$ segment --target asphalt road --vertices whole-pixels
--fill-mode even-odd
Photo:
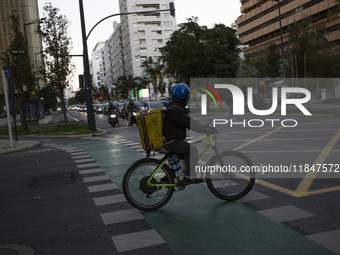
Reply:
[[[117,254],[121,252],[128,254],[224,254],[228,251],[234,254],[333,254],[330,249],[340,255],[340,203],[340,173],[336,173],[330,178],[320,178],[320,174],[305,172],[293,178],[265,176],[260,175],[251,193],[236,204],[221,202],[210,194],[203,185],[191,187],[175,194],[171,201],[159,211],[152,213],[143,213],[143,219],[113,224],[105,224],[105,217],[113,211],[129,210],[129,206],[125,203],[112,204],[107,207],[94,206],[95,196],[89,192],[89,187],[80,171],[80,162],[73,148],[82,150],[91,156],[91,160],[95,160],[111,179],[95,182],[105,184],[113,182],[120,186],[125,169],[136,159],[143,157],[143,153],[134,149],[140,142],[137,126],[128,127],[126,120],[120,120],[120,126],[113,128],[107,123],[107,117],[103,115],[96,115],[97,127],[107,131],[106,135],[84,139],[74,138],[39,138],[43,145],[33,150],[0,156],[1,174],[1,225],[0,252],[7,254],[30,254],[34,251],[38,254]],[[340,163],[340,118],[317,116],[310,117],[290,116],[299,122],[296,128],[282,128],[279,123],[273,127],[252,128],[248,126],[251,116],[234,119],[241,124],[216,126],[220,132],[217,141],[220,151],[232,149],[242,151],[257,165],[291,165],[336,164]],[[158,242],[149,248],[133,249],[128,253],[126,246],[120,246],[119,237],[130,231],[149,231]],[[86,121],[86,113],[68,112],[68,116]],[[122,194],[117,188],[112,191],[101,191],[101,197]],[[205,124],[212,118],[224,119],[225,115],[214,115],[199,120]],[[48,183],[49,187],[39,187],[39,179],[44,183]],[[62,115],[54,117],[56,122]],[[188,136],[198,136],[194,132]],[[50,182],[48,176],[54,176]],[[211,234],[216,236],[213,242]],[[250,122],[254,125],[260,122]],[[211,218],[215,213],[217,218]],[[283,118],[278,116],[270,118]]]
[[[252,116],[238,117],[234,120],[235,125],[231,126],[230,122],[224,125],[216,125],[220,133],[217,142],[220,151],[229,150],[238,150],[244,153],[253,161],[254,165],[279,166],[293,167],[296,171],[287,177],[287,175],[266,175],[258,174],[258,181],[253,189],[266,197],[243,203],[249,207],[264,214],[274,212],[276,208],[282,209],[282,214],[298,214],[302,210],[314,216],[293,220],[282,220],[282,224],[306,236],[312,237],[322,233],[327,233],[340,241],[340,206],[339,202],[340,196],[340,171],[339,167],[340,161],[340,118],[320,115],[310,116],[293,115],[288,117],[276,116],[270,116],[270,119],[280,119],[276,121],[274,127],[271,126],[272,122],[266,120],[265,116],[261,118]],[[119,127],[111,128],[106,121],[106,116],[96,116],[97,126],[107,131],[107,137],[114,138],[127,138],[133,141],[140,142],[137,126],[127,127],[127,120],[121,120]],[[225,115],[217,114],[204,118],[195,115],[203,124],[208,123],[210,119],[226,119]],[[284,122],[289,125],[297,123],[296,127],[283,127],[281,124],[283,119],[292,119],[296,122]],[[69,114],[85,120],[86,114],[69,112]],[[265,126],[255,128],[250,125],[260,125],[262,123],[253,119],[262,119]],[[333,173],[325,175],[321,167]],[[188,136],[198,136],[194,132]],[[320,168],[314,170],[313,165]],[[339,246],[336,251],[340,252]],[[289,212],[292,207],[293,211]]]

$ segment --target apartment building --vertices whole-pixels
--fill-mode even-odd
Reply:
[[[111,84],[120,76],[124,75],[143,76],[143,71],[140,64],[149,57],[157,58],[161,55],[159,49],[164,46],[177,26],[175,18],[171,16],[169,12],[155,12],[150,13],[127,15],[121,17],[121,22],[115,27],[115,31],[108,40],[104,48],[105,61],[106,65],[106,76],[104,80],[107,86]],[[120,0],[119,3],[121,13],[154,10],[161,9],[169,9],[169,4],[170,0]]]
[[[39,15],[38,4],[37,0],[0,0],[0,18],[1,22],[0,31],[0,54],[7,50],[8,46],[12,43],[13,35],[11,28],[12,23],[11,20],[10,15],[15,14],[19,17],[21,32],[26,34],[28,45],[29,55],[31,59],[31,63],[34,68],[40,65],[41,61],[42,42],[39,35],[36,31],[36,23],[39,19]],[[2,89],[3,86],[0,86],[0,94],[3,94]],[[0,62],[1,71],[3,69]],[[2,79],[1,75],[0,73],[1,81]]]
[[[278,45],[281,43],[280,36],[280,19],[282,23],[283,41],[284,45],[287,45],[289,39],[287,33],[285,33],[290,25],[307,17],[310,17],[312,25],[316,25],[326,21],[327,17],[330,12],[337,4],[336,0],[266,0],[262,1],[256,0],[240,0],[242,4],[241,9],[242,15],[235,21],[238,26],[238,33],[240,40],[243,45],[249,45],[248,49],[244,50],[245,53],[255,52],[263,50],[273,43]],[[339,14],[326,24],[327,32],[326,38],[330,44],[340,45],[340,16]],[[280,9],[281,15],[278,14]]]
[[[105,64],[104,51],[103,49],[105,45],[105,42],[98,42],[95,46],[92,52],[91,70],[92,78],[92,83],[93,87],[97,87],[98,88],[104,84],[105,68]]]

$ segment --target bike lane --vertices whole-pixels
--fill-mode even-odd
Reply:
[[[224,201],[215,197],[204,184],[187,186],[183,191],[175,192],[168,204],[156,211],[142,213],[147,222],[156,230],[175,254],[258,254],[321,255],[336,254],[331,251],[309,239],[303,235],[279,223],[273,221],[241,203]],[[135,143],[123,139],[115,141],[111,139],[101,139],[96,138],[69,145],[82,149],[92,156],[108,176],[121,188],[124,173],[133,162],[144,157],[144,153],[138,152],[134,149]]]

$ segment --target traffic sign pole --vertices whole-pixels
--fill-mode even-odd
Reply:
[[[5,98],[6,108],[8,124],[9,137],[10,141],[10,147],[13,148],[13,142],[12,131],[10,115],[8,96],[7,89],[7,84],[6,73],[8,76],[8,68],[5,72],[5,70],[2,70],[3,81],[4,87]]]

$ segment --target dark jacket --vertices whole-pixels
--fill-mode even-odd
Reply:
[[[132,104],[129,103],[127,106],[127,111],[130,112],[134,111],[134,109],[138,109],[138,108],[134,103]]]
[[[166,138],[165,142],[178,139],[183,140],[186,138],[186,129],[189,129],[199,133],[203,133],[206,131],[206,127],[205,127],[198,122],[194,120],[186,114],[185,109],[185,103],[178,99],[174,98],[170,102],[165,113],[163,124],[163,134]]]

